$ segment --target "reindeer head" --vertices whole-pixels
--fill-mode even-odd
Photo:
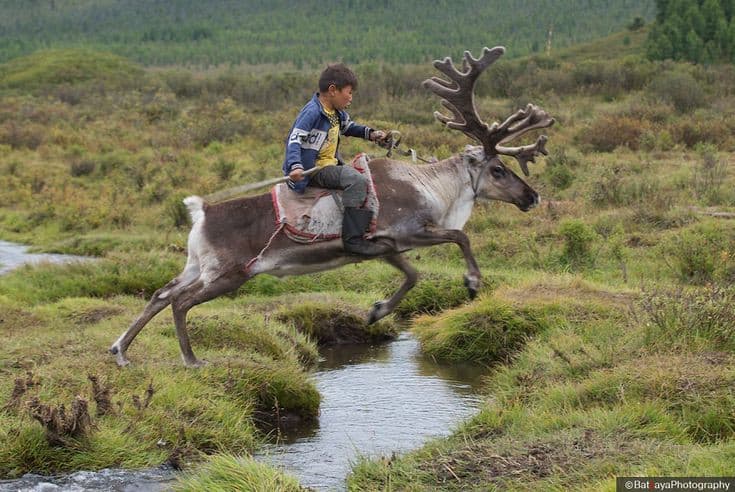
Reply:
[[[553,125],[554,121],[545,111],[531,104],[513,114],[502,123],[487,124],[478,116],[474,101],[474,86],[479,75],[505,52],[505,47],[496,47],[491,49],[486,47],[479,59],[473,58],[469,52],[465,52],[461,71],[456,68],[449,57],[434,62],[434,66],[448,77],[449,81],[436,76],[424,81],[423,85],[442,98],[442,105],[452,112],[452,118],[438,112],[433,113],[436,118],[450,128],[459,130],[480,143],[482,147],[464,152],[463,157],[467,163],[476,196],[507,201],[526,211],[538,203],[538,194],[502,162],[498,155],[510,155],[517,159],[524,174],[529,175],[528,162],[533,162],[539,153],[546,155],[545,144],[548,138],[542,134],[534,144],[517,147],[506,147],[501,144],[512,140],[529,131]]]

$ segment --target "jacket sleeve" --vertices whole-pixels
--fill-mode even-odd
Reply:
[[[311,131],[315,127],[320,113],[308,109],[301,112],[298,116],[291,130],[286,143],[286,159],[284,167],[284,174],[288,175],[293,169],[303,168],[301,153],[303,144]]]
[[[344,119],[342,120],[342,124],[341,133],[346,136],[357,137],[369,140],[370,134],[373,130],[373,129],[369,127],[355,122],[351,120],[348,113],[344,112]]]

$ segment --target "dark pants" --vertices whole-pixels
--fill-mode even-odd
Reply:
[[[324,167],[311,176],[309,181],[309,185],[331,189],[339,189],[343,190],[342,201],[344,207],[361,207],[366,199],[367,193],[367,180],[365,176],[351,166],[345,166],[330,165]]]

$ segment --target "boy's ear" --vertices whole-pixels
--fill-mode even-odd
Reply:
[[[335,84],[330,84],[327,90],[327,92],[331,94],[332,93],[337,92],[338,90]]]

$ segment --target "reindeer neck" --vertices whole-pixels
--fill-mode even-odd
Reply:
[[[442,161],[428,165],[414,168],[421,173],[416,180],[416,185],[432,205],[434,218],[437,226],[448,229],[462,229],[469,218],[474,204],[475,198],[467,163],[459,154]]]

